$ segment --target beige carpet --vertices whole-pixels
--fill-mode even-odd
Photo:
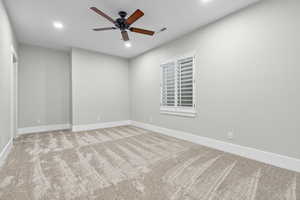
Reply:
[[[16,140],[12,151],[9,155],[5,164],[0,170],[0,200],[7,200],[151,200],[293,200],[300,199],[300,175],[294,172],[288,171],[201,146],[133,127],[123,127],[76,133],[65,131],[26,135],[21,137]]]

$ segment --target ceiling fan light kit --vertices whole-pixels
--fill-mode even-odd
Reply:
[[[121,32],[122,37],[125,42],[129,41],[129,38],[128,31],[141,34],[152,36],[156,33],[154,31],[133,27],[130,26],[134,23],[143,16],[144,16],[144,14],[141,10],[137,9],[133,14],[126,19],[127,13],[124,11],[120,11],[119,14],[120,18],[114,20],[109,16],[95,7],[94,7],[89,8],[99,15],[105,18],[109,21],[115,25],[113,27],[99,28],[95,28],[92,30],[97,31],[101,31],[114,30],[119,29]]]

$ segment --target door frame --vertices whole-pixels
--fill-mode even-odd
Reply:
[[[10,97],[11,109],[11,137],[12,139],[17,137],[18,123],[18,55],[13,46],[11,46],[11,64],[12,62],[11,69],[11,89],[10,93],[11,93]]]

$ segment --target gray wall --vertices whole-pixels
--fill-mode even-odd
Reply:
[[[266,0],[258,4],[192,33],[131,60],[130,65],[130,88],[132,119],[138,121],[149,123],[152,116],[154,125],[185,131],[198,135],[238,144],[285,155],[300,158],[300,92],[300,35],[300,1],[294,0]],[[169,59],[196,50],[198,116],[194,118],[188,118],[164,115],[159,113],[160,101],[160,63]],[[233,131],[235,135],[234,140],[227,140],[227,131]]]
[[[82,125],[125,120],[129,120],[130,116],[129,107],[129,94],[128,71],[128,61],[125,59],[79,49],[72,49],[72,85],[73,125]]]
[[[30,45],[21,44],[19,50],[19,109],[19,120],[18,118],[19,128],[40,126],[47,125],[70,124],[71,120],[71,76],[70,53],[58,50],[54,50]]]
[[[7,13],[2,0],[0,0],[0,153],[12,137],[12,130],[11,109],[11,103],[14,99],[11,99],[11,74],[13,69],[12,58],[11,46],[13,46],[17,52],[17,43],[14,37],[14,34],[10,23],[8,18]]]

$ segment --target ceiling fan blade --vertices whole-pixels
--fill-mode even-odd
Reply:
[[[92,30],[96,31],[100,31],[113,30],[118,29],[114,27],[108,27],[106,28],[95,28]]]
[[[129,36],[127,32],[128,31],[123,31],[121,32],[122,36],[122,37],[124,41],[128,41],[129,40]]]
[[[143,29],[137,28],[132,27],[131,29],[130,27],[130,31],[133,32],[137,33],[144,34],[152,36],[156,33],[153,31]]]
[[[98,14],[105,18],[111,22],[115,24],[115,21],[110,17],[101,11],[97,8],[95,7],[93,7],[89,8]]]
[[[133,23],[143,16],[144,14],[141,10],[137,9],[131,16],[127,18],[126,23],[129,25],[133,24]]]

